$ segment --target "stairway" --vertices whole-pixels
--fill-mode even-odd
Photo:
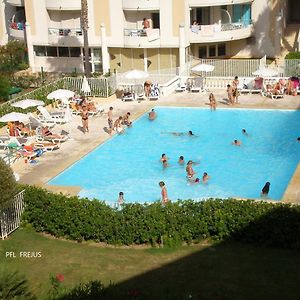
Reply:
[[[281,58],[284,58],[287,53],[292,52],[297,50],[298,44],[297,46],[298,41],[298,37],[300,29],[300,24],[287,24],[284,35],[282,41],[282,46],[283,48],[281,54]]]

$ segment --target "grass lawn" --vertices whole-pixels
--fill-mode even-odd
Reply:
[[[6,240],[0,242],[0,264],[15,269],[25,274],[33,288],[33,292],[38,295],[49,287],[49,274],[62,273],[65,278],[64,285],[71,286],[79,282],[86,282],[90,280],[100,280],[106,285],[112,282],[116,284],[116,288],[122,291],[127,295],[129,290],[134,289],[138,291],[137,299],[300,299],[300,256],[298,251],[265,248],[237,243],[222,243],[211,245],[200,245],[170,249],[124,249],[108,247],[104,248],[92,244],[79,244],[71,242],[48,238],[29,229],[19,229]],[[19,251],[41,252],[42,258],[19,258]],[[6,251],[14,251],[17,258],[5,258]]]

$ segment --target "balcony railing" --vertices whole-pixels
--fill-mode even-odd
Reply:
[[[206,25],[192,25],[190,28],[190,42],[198,42],[201,40],[202,42],[219,41],[223,41],[239,39],[245,38],[251,36],[252,32],[251,30],[252,26],[252,20],[247,20],[249,21],[231,23]]]
[[[135,37],[143,37],[147,36],[146,31],[143,29],[124,29],[124,36]]]
[[[75,37],[82,36],[82,29],[78,28],[48,28],[48,31],[49,35],[60,36],[71,36]]]

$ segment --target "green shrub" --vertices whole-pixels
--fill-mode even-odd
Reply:
[[[4,101],[8,100],[9,93],[10,87],[10,83],[7,77],[2,75],[0,77],[0,100]]]
[[[30,291],[28,285],[28,283],[24,276],[19,274],[17,271],[13,271],[13,270],[0,267],[0,299],[5,300],[20,299],[27,300],[36,299]]]
[[[1,173],[0,180],[0,208],[13,198],[17,191],[17,184],[13,173],[10,167],[6,164],[2,158],[0,158],[0,175]]]
[[[159,202],[144,205],[136,203],[123,205],[121,210],[114,209],[108,206],[103,202],[96,200],[81,199],[77,197],[67,197],[61,194],[55,194],[39,188],[28,186],[25,195],[26,209],[23,215],[24,222],[29,223],[38,231],[46,232],[58,237],[63,237],[77,241],[90,240],[112,244],[121,244],[125,245],[138,244],[162,244],[172,247],[184,243],[197,242],[207,238],[222,240],[232,239],[242,241],[292,248],[300,248],[300,206],[293,206],[286,204],[280,204],[249,200],[215,199],[199,202],[189,200],[170,203],[164,206]]]
[[[300,52],[290,52],[284,57],[287,59],[300,59]]]

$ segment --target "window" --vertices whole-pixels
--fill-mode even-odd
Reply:
[[[60,57],[69,57],[69,48],[67,47],[58,47],[59,58]]]
[[[43,46],[34,46],[35,55],[38,56],[46,56],[46,48]]]
[[[199,58],[206,58],[207,56],[206,49],[207,51],[206,46],[202,46],[204,47],[199,47]]]
[[[218,46],[218,56],[225,56],[226,54],[226,44],[218,44],[217,48]]]
[[[53,57],[57,57],[57,47],[46,47],[46,50],[47,56]]]
[[[70,50],[70,57],[80,57],[81,55],[81,51],[79,47],[71,47]]]
[[[160,18],[159,13],[152,13],[152,18],[153,28],[160,28]]]
[[[209,46],[209,57],[215,57],[216,55],[216,47],[214,44],[213,46]]]
[[[100,59],[102,55],[101,54],[101,49],[99,48],[94,48],[93,51],[94,55],[94,59],[97,60],[98,59],[99,60]]]

